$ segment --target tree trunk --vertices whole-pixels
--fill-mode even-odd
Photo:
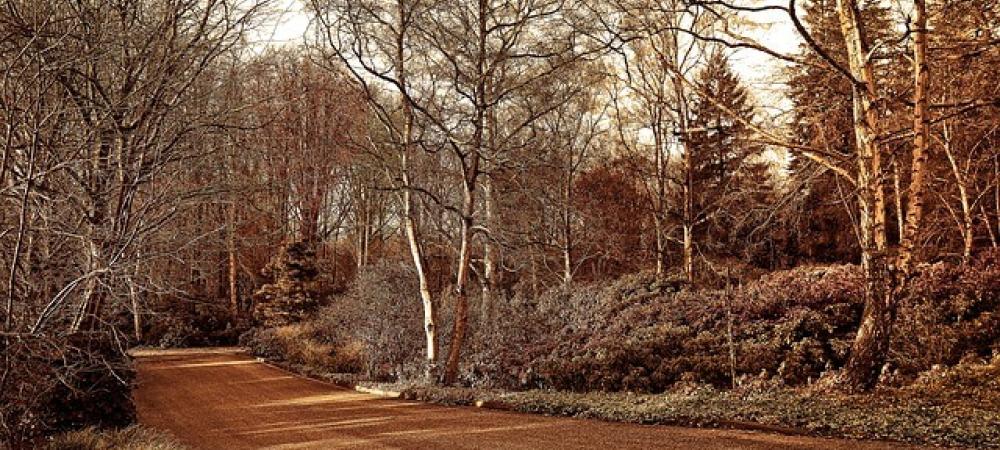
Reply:
[[[96,317],[102,306],[103,301],[103,297],[100,286],[101,252],[99,243],[95,242],[92,239],[88,241],[87,265],[86,270],[90,274],[85,283],[80,306],[75,317],[70,326],[70,331],[73,333],[92,330],[96,324]]]
[[[853,87],[853,112],[858,164],[857,184],[860,209],[860,245],[862,253],[862,268],[865,280],[865,306],[861,324],[852,347],[851,355],[844,373],[844,380],[851,389],[869,389],[877,380],[878,373],[885,359],[888,348],[894,308],[893,291],[888,285],[888,274],[885,259],[885,208],[880,151],[875,141],[879,122],[873,102],[877,95],[872,66],[858,6],[854,0],[837,0],[838,15],[846,46],[850,71],[855,79]]]
[[[406,9],[406,2],[397,2],[397,25],[395,62],[398,74],[403,114],[403,129],[400,153],[402,184],[402,197],[404,228],[411,257],[417,275],[423,311],[423,325],[425,337],[425,380],[432,381],[436,375],[438,359],[437,349],[437,309],[430,290],[425,263],[425,258],[422,240],[418,231],[413,199],[413,181],[410,175],[410,155],[413,138],[414,112],[407,92],[408,86],[404,54],[406,45],[407,17],[409,13]]]
[[[404,227],[411,256],[418,279],[420,294],[423,307],[423,323],[426,345],[425,360],[426,364],[425,371],[425,377],[430,381],[435,376],[438,357],[437,352],[437,328],[436,321],[437,315],[436,306],[430,290],[425,267],[423,249],[414,218],[413,203],[410,183],[408,163],[408,150],[403,150],[402,160],[403,172],[403,189]]]
[[[863,266],[865,277],[865,287],[864,296],[865,304],[859,329],[852,347],[850,358],[844,371],[844,380],[846,387],[856,390],[866,390],[872,387],[877,381],[888,353],[892,327],[894,320],[894,293],[887,283],[891,276],[885,262],[885,257],[880,254],[866,260]]]
[[[997,248],[998,246],[998,239],[997,235],[993,230],[990,218],[984,205],[980,203],[980,210],[983,222],[985,223],[988,234],[992,247]]]
[[[474,222],[476,181],[480,173],[480,160],[484,147],[484,136],[487,116],[490,112],[487,102],[488,75],[486,71],[487,50],[487,21],[489,6],[487,0],[478,0],[477,10],[478,18],[476,64],[475,109],[474,126],[471,152],[465,155],[459,155],[463,163],[463,187],[462,222],[460,236],[460,245],[455,289],[456,295],[454,327],[449,346],[449,352],[443,379],[445,384],[452,384],[457,378],[462,348],[468,324],[468,310],[467,285],[471,250],[472,229]]]
[[[943,141],[945,154],[948,159],[951,170],[957,186],[962,214],[961,220],[959,223],[959,230],[962,236],[963,246],[963,261],[968,262],[972,254],[974,239],[974,213],[972,203],[969,198],[966,173],[964,174],[952,149],[951,140],[951,133],[948,124],[945,124],[943,128],[944,132]]]
[[[463,183],[464,189],[462,215],[463,213],[460,236],[461,240],[458,261],[455,294],[454,326],[449,345],[449,351],[443,380],[445,384],[453,384],[457,378],[462,348],[468,323],[468,302],[466,285],[468,277],[469,263],[471,256],[471,229],[473,224],[472,217],[474,210],[474,191],[475,185],[467,181]],[[478,156],[472,155],[473,160],[478,160]]]
[[[906,227],[896,267],[904,277],[908,276],[913,259],[915,246],[922,220],[924,201],[924,187],[926,175],[926,165],[928,158],[929,127],[928,100],[929,76],[927,58],[927,16],[925,0],[914,0],[915,14],[913,24],[914,47],[913,51],[914,77],[914,101],[913,124],[914,139],[912,153],[912,162],[907,209]]]
[[[562,224],[563,244],[562,248],[563,258],[563,285],[568,286],[572,285],[573,273],[573,262],[572,257],[574,241],[573,240],[571,207],[573,191],[572,189],[573,179],[572,175],[573,167],[572,157],[567,167],[567,174],[563,189],[563,205]]]
[[[232,201],[227,210],[227,255],[228,271],[227,275],[229,300],[231,312],[234,321],[239,318],[240,312],[238,285],[238,267],[236,241],[236,202]]]
[[[491,234],[483,235],[483,279],[481,283],[481,287],[482,295],[480,309],[480,315],[482,323],[486,323],[489,319],[491,309],[495,300],[494,294],[497,281],[496,276],[495,249],[493,243],[494,236]],[[495,232],[494,221],[494,213],[495,205],[494,192],[491,177],[486,177],[483,184],[484,206],[484,219],[491,233]]]
[[[903,197],[900,170],[898,161],[894,160],[892,164],[893,172],[893,177],[894,199],[896,213],[897,231],[898,240],[901,242],[905,233],[905,221],[903,205]]]
[[[679,128],[678,133],[679,140],[683,148],[684,185],[682,190],[683,198],[683,249],[684,271],[688,283],[693,285],[695,281],[693,256],[694,246],[693,240],[694,214],[694,176],[693,157],[688,141],[686,98],[680,73],[675,73],[674,86],[678,98],[680,115],[678,119]]]
[[[141,309],[139,300],[133,279],[128,279],[129,294],[133,316],[133,326],[134,336],[136,340],[136,343],[141,343],[143,338],[142,328]]]
[[[661,277],[665,275],[666,239],[665,227],[666,191],[666,166],[663,155],[664,138],[663,135],[662,125],[657,124],[654,128],[654,135],[656,182],[657,197],[656,200],[656,207],[654,213],[654,221],[656,240],[656,273],[657,277]]]
[[[688,284],[694,284],[693,246],[692,229],[688,224],[684,224],[683,229],[683,250],[684,270]]]

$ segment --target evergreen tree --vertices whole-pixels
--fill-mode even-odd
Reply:
[[[754,120],[754,109],[747,88],[731,68],[727,56],[718,51],[711,54],[705,66],[696,79],[699,95],[693,100],[690,111],[690,123],[686,148],[690,153],[690,187],[695,236],[702,250],[709,243],[717,247],[714,252],[727,252],[732,256],[742,256],[738,246],[733,246],[732,231],[749,219],[755,204],[763,200],[760,195],[771,187],[769,163],[761,158],[763,147],[752,140],[752,132],[747,125]]]

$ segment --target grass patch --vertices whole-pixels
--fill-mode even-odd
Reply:
[[[169,435],[161,431],[141,426],[131,426],[127,428],[107,430],[88,428],[78,431],[68,432],[55,436],[44,448],[48,450],[181,450],[188,448],[181,444]]]

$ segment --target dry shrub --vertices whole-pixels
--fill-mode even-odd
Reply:
[[[514,319],[486,330],[494,335],[480,338],[485,354],[482,360],[511,361],[521,366],[501,367],[480,377],[490,383],[502,382],[504,387],[528,388],[536,387],[583,391],[591,390],[660,392],[681,381],[727,386],[731,382],[726,327],[730,307],[733,315],[738,374],[759,374],[762,370],[792,383],[805,383],[831,365],[841,364],[837,353],[827,342],[848,332],[860,312],[859,298],[855,298],[857,278],[849,266],[807,268],[772,275],[741,291],[690,290],[680,278],[659,279],[651,273],[630,274],[606,286],[590,285],[546,293],[530,308],[515,315],[505,310],[497,319]],[[515,332],[531,338],[517,346],[501,345]],[[524,334],[525,324],[533,329]],[[479,366],[472,373],[485,372]]]
[[[51,433],[89,426],[106,427],[126,426],[134,420],[135,414],[130,392],[134,372],[128,359],[111,335],[100,333],[89,333],[68,336],[20,335],[0,340],[5,361],[0,396],[0,442],[16,449]]]
[[[244,335],[241,340],[244,346],[248,347],[251,353],[269,359],[312,367],[321,367],[336,371],[338,367],[338,358],[336,357],[335,346],[315,339],[316,331],[312,322],[302,323],[258,330]]]
[[[257,356],[308,366],[315,371],[337,373],[363,373],[370,379],[384,381],[412,379],[423,373],[424,338],[422,328],[423,313],[415,274],[404,264],[380,263],[363,270],[345,294],[334,297],[308,320],[288,326],[255,330],[244,335],[240,342]],[[445,325],[439,325],[439,329],[445,329]]]
[[[55,436],[44,448],[48,450],[184,450],[184,446],[170,436],[160,431],[140,426],[132,426],[124,429],[102,430],[92,427]]]
[[[936,364],[953,365],[966,357],[978,357],[988,359],[1000,349],[1000,251],[991,251],[984,253],[969,264],[957,265],[940,263],[922,267],[912,282],[909,295],[902,301],[892,351],[894,364],[906,375],[928,370]]]
[[[365,268],[360,272],[352,285],[344,295],[334,297],[327,306],[320,309],[314,319],[316,328],[325,340],[345,350],[355,365],[361,362],[362,370],[370,379],[392,381],[417,378],[422,372],[422,357],[424,353],[423,312],[416,275],[409,266],[399,263],[382,262]],[[445,327],[439,323],[439,331]]]
[[[218,300],[204,299],[186,299],[170,297],[154,305],[152,314],[147,315],[144,320],[143,344],[165,348],[179,348],[209,346],[225,346],[235,344],[239,335],[247,329],[245,323],[236,323],[228,304]],[[122,329],[127,329],[131,325],[126,324]]]
[[[586,285],[550,291],[533,300],[517,296],[502,303],[493,323],[477,326],[472,354],[467,359],[465,384],[519,389],[546,388],[580,391],[588,390],[662,392],[678,381],[726,386],[731,383],[727,323],[731,312],[737,376],[743,379],[774,379],[786,385],[803,385],[846,363],[863,305],[863,283],[857,266],[839,265],[801,268],[771,273],[734,291],[687,289],[680,279],[659,280],[649,273],[628,275],[608,285]],[[952,365],[968,354],[987,357],[1000,347],[1000,270],[996,253],[988,253],[968,265],[937,264],[920,268],[901,303],[890,362],[906,380],[936,364]]]
[[[472,334],[464,351],[460,382],[466,385],[512,389],[551,388],[563,390],[663,392],[679,381],[729,387],[732,381],[727,324],[732,319],[736,377],[790,385],[805,385],[846,364],[863,306],[863,282],[857,265],[836,265],[799,268],[772,273],[734,290],[706,289],[692,290],[678,276],[662,279],[650,273],[630,274],[608,284],[591,284],[553,289],[534,298],[523,293],[496,300],[488,317],[481,317],[477,298],[471,297]],[[413,379],[422,373],[422,311],[414,273],[404,264],[381,264],[363,271],[346,294],[335,298],[310,321],[294,327],[260,331],[255,354],[322,366],[328,371],[362,372],[370,379],[392,381]],[[938,264],[919,268],[901,304],[890,362],[904,381],[936,364],[953,365],[966,355],[988,356],[1000,347],[1000,276],[996,254],[988,254],[967,265]],[[447,295],[440,299],[439,337],[444,344],[450,333]]]

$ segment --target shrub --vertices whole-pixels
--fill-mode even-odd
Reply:
[[[109,335],[97,333],[67,336],[21,336],[4,339],[1,344],[8,369],[0,397],[0,439],[15,448],[44,435],[88,426],[107,427],[125,426],[134,420],[135,412],[131,401],[130,386],[134,372],[127,358]]]
[[[241,343],[257,356],[312,367],[328,372],[363,373],[372,380],[393,381],[417,378],[423,371],[424,338],[422,321],[423,313],[415,275],[407,266],[400,264],[381,263],[363,270],[345,294],[333,298],[309,319],[292,325],[251,331],[241,336]]]
[[[991,251],[981,255],[970,264],[958,265],[940,263],[922,267],[911,283],[909,294],[902,302],[898,316],[896,339],[893,340],[892,359],[895,366],[904,373],[913,374],[930,369],[935,364],[954,365],[967,356],[989,357],[1000,349],[1000,251]]]
[[[863,305],[863,283],[857,266],[802,267],[773,273],[735,290],[690,290],[678,279],[658,280],[650,273],[627,275],[605,286],[593,284],[549,291],[532,300],[517,296],[502,303],[495,321],[477,326],[472,354],[467,359],[466,384],[521,389],[540,387],[582,391],[591,390],[661,392],[680,380],[724,386],[731,383],[727,324],[731,313],[738,379],[774,378],[787,385],[805,384],[846,363]],[[915,331],[895,334],[891,363],[912,376],[936,363],[953,364],[967,354],[984,356],[998,348],[1000,279],[995,256],[986,255],[973,264],[962,266],[941,264],[920,268],[900,309],[898,329]]]
[[[339,347],[329,343],[325,343],[316,338],[317,331],[313,322],[302,323],[273,328],[255,330],[241,335],[241,344],[253,354],[265,358],[297,365],[323,369],[329,371],[351,373],[359,371],[361,366],[356,350],[349,347]]]
[[[679,382],[728,387],[733,378],[768,384],[804,385],[846,364],[863,307],[863,280],[857,265],[803,267],[769,274],[734,290],[692,289],[679,277],[659,278],[649,272],[627,275],[607,284],[589,284],[553,289],[532,298],[522,288],[512,297],[497,296],[489,311],[477,307],[478,297],[470,297],[471,334],[463,355],[460,382],[468,386],[501,388],[662,392]],[[382,264],[365,269],[345,295],[334,298],[313,320],[291,329],[265,330],[252,346],[257,354],[359,371],[372,379],[385,381],[413,379],[422,373],[422,311],[414,274],[406,265]],[[1000,257],[990,252],[969,265],[937,264],[918,268],[899,309],[897,331],[889,360],[901,380],[910,380],[936,364],[955,364],[964,357],[986,357],[1000,351]],[[439,338],[446,344],[450,331],[449,296],[440,299]],[[302,353],[309,348],[332,356],[332,360]],[[730,362],[730,321],[735,365]],[[308,339],[327,346],[300,343]]]
[[[314,320],[318,337],[354,355],[355,360],[362,363],[367,376],[376,380],[397,380],[415,378],[422,372],[422,357],[424,353],[423,312],[416,275],[409,267],[403,264],[386,262],[371,266],[360,272],[352,285],[344,295],[333,298],[329,304],[319,310]],[[440,323],[438,330],[445,329]]]
[[[147,317],[143,333],[144,344],[165,348],[177,348],[207,346],[223,346],[236,344],[240,334],[248,328],[245,322],[235,322],[229,306],[216,301],[202,300],[195,301],[175,299]]]

